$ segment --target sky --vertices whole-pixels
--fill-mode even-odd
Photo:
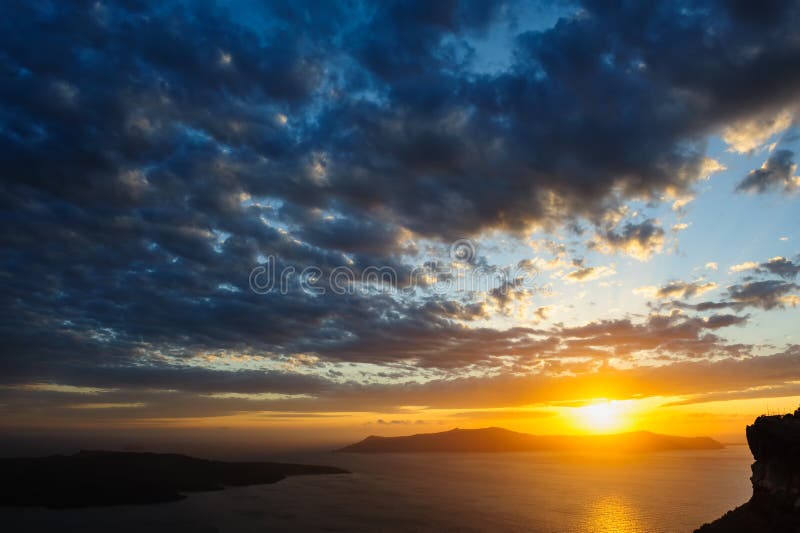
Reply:
[[[179,1],[11,2],[0,5],[0,218],[0,423],[3,433],[46,442],[110,441],[114,444],[212,442],[267,447],[343,443],[371,434],[392,435],[494,425],[535,433],[580,433],[642,430],[743,440],[743,426],[759,413],[793,411],[800,403],[800,203],[797,155],[800,148],[800,4],[791,1],[631,2],[325,2]]]

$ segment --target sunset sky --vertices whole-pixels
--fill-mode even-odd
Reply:
[[[120,439],[236,439],[260,446],[348,442],[372,434],[394,435],[493,425],[534,433],[574,433],[640,430],[744,440],[744,425],[760,413],[792,411],[800,404],[800,180],[797,163],[800,146],[800,6],[794,1],[753,8],[746,2],[589,2],[326,2],[300,7],[295,2],[131,2],[3,2],[0,8],[0,217],[0,424],[3,432],[54,438],[125,433]],[[252,285],[282,272],[286,282],[266,291]],[[394,275],[388,286],[368,278],[375,271]],[[352,282],[332,287],[337,272]]]

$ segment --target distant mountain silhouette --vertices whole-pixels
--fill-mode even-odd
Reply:
[[[749,447],[755,460],[751,467],[752,473],[751,480],[753,491],[750,500],[716,520],[699,528],[695,533],[800,533],[800,408],[793,413],[782,415],[760,416],[750,425],[746,427],[746,435]]]
[[[347,472],[336,467],[260,462],[226,462],[205,460],[174,454],[92,451],[82,451],[74,455],[33,458],[0,458],[0,505],[22,505],[58,508],[129,504],[144,504],[174,501],[184,498],[183,492],[221,490],[226,486],[235,486],[274,483],[288,476],[319,474],[338,474]]]
[[[605,435],[583,435],[567,436],[526,434],[495,427],[480,429],[455,429],[444,432],[395,437],[371,436],[357,443],[341,448],[338,452],[367,453],[448,452],[511,452],[534,451],[606,451],[639,452],[688,449],[719,449],[725,446],[709,437],[682,437],[657,434],[645,431]]]

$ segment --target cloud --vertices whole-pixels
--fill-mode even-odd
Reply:
[[[566,249],[566,245],[548,239],[541,241],[532,241],[528,244],[537,252],[543,250],[552,255],[552,259],[546,260],[539,256],[533,259],[523,260],[518,266],[521,268],[535,268],[541,270],[552,270],[565,267],[569,265],[567,258],[568,254]]]
[[[663,406],[670,406],[691,405],[701,403],[723,401],[758,398],[759,399],[796,396],[800,395],[800,383],[780,383],[773,385],[766,385],[751,387],[742,386],[736,390],[730,390],[706,393],[702,393],[694,394],[685,399],[669,402]]]
[[[590,244],[595,248],[606,253],[622,252],[641,261],[649,259],[651,255],[662,250],[664,245],[665,235],[663,228],[652,218],[639,223],[628,222],[617,228],[608,228],[598,235],[598,240]]]
[[[795,278],[800,272],[800,262],[794,262],[781,256],[777,256],[766,262],[760,264],[758,268],[759,272],[764,273],[769,273],[781,276],[782,278],[789,279]]]
[[[95,403],[90,403],[70,404],[65,407],[72,409],[136,409],[145,407],[145,404],[141,402],[115,403],[103,402],[97,402]]]
[[[775,308],[782,308],[788,305],[793,307],[797,305],[798,301],[798,297],[789,293],[795,290],[800,289],[800,285],[777,280],[760,281],[752,282],[732,286],[728,288],[729,297],[733,302],[733,307],[742,308],[750,306],[769,310]]]
[[[660,287],[647,286],[635,289],[634,292],[640,294],[661,299],[670,298],[675,298],[682,299],[695,297],[716,289],[719,286],[713,282],[692,282],[674,281]]]
[[[712,158],[706,157],[703,161],[699,174],[701,179],[708,179],[712,174],[727,170],[727,167],[717,160]],[[675,207],[673,203],[673,208]]]
[[[394,419],[390,420],[379,419],[375,422],[380,425],[409,425],[413,424],[418,425],[422,425],[426,423],[425,421],[420,419],[413,420]]]
[[[583,283],[612,276],[616,274],[616,271],[613,265],[609,266],[591,267],[583,267],[565,274],[564,279],[572,282],[578,282]]]
[[[537,323],[548,319],[553,309],[553,306],[543,306],[537,308],[534,312],[534,319]]]
[[[731,266],[729,270],[733,273],[752,271],[756,274],[777,275],[784,279],[760,279],[754,276],[746,277],[744,282],[727,287],[722,300],[715,302],[709,301],[696,304],[674,301],[670,305],[679,308],[701,311],[729,308],[740,310],[750,307],[766,310],[782,309],[788,306],[795,307],[800,301],[800,297],[792,292],[800,289],[800,285],[786,280],[795,279],[800,271],[800,265],[782,256],[778,256],[762,263],[750,261]],[[682,283],[678,282],[661,288],[643,287],[637,291],[656,297],[684,299],[691,295],[681,291]]]
[[[747,322],[748,318],[734,315],[713,315],[705,319],[705,327],[712,330],[737,325],[742,325]]]
[[[765,142],[774,136],[786,130],[793,124],[794,114],[788,110],[783,110],[774,116],[768,115],[745,119],[725,128],[722,134],[723,139],[729,146],[729,151],[744,153],[751,152],[763,146]]]
[[[772,153],[761,167],[750,172],[736,187],[737,191],[762,193],[774,189],[786,191],[791,191],[800,186],[800,176],[796,176],[797,166],[794,160],[794,151],[782,149]]]
[[[744,271],[756,269],[758,267],[758,263],[754,261],[749,261],[741,263],[731,266],[729,269],[730,272],[735,273],[743,272]]]
[[[709,270],[715,271],[718,270],[718,263],[714,262],[709,262],[705,264],[705,268]]]
[[[685,207],[694,200],[694,195],[685,195],[675,200],[672,204],[672,210],[678,212],[684,211]]]
[[[678,301],[674,301],[669,304],[673,307],[701,311],[717,310],[727,308],[738,310],[749,308],[759,308],[764,310],[783,309],[787,307],[796,307],[800,301],[800,296],[791,293],[796,290],[800,289],[800,285],[780,280],[764,280],[743,283],[729,286],[722,300],[715,302],[709,301],[696,304],[690,304]]]
[[[533,289],[527,288],[521,285],[518,280],[502,282],[499,286],[488,291],[487,296],[487,300],[495,306],[499,312],[505,315],[509,315],[516,310],[520,316],[524,316],[528,308],[534,294]]]

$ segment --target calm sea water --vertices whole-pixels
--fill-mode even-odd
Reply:
[[[723,450],[654,453],[629,457],[595,457],[549,453],[482,454],[383,454],[379,455],[325,454],[285,457],[294,461],[337,465],[352,471],[351,475],[294,477],[276,484],[228,489],[221,492],[192,494],[182,502],[150,506],[126,506],[82,510],[0,509],[0,523],[12,526],[4,531],[49,531],[174,533],[189,532],[346,531],[514,531],[598,533],[605,532],[685,532],[717,517],[750,497],[750,453],[746,446],[731,446]]]

